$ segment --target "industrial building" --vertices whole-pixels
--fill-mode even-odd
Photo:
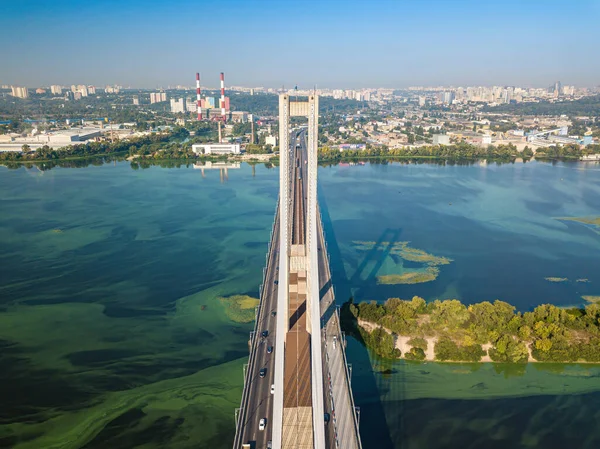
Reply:
[[[213,144],[198,144],[192,145],[192,151],[197,154],[203,154],[207,155],[212,154],[216,155],[239,154],[241,153],[241,149],[240,144],[230,144],[217,143]]]
[[[67,144],[80,142],[102,136],[101,135],[102,130],[98,128],[79,128],[81,129],[76,129],[61,131],[50,134],[46,136],[40,136],[40,138],[47,137],[47,142],[50,144]]]

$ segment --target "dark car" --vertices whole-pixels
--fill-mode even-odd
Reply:
[[[274,283],[276,285],[278,285],[278,280],[275,280]]]
[[[268,346],[267,349],[267,353],[270,353],[268,354],[272,353],[273,350],[273,346]]]
[[[267,370],[266,368],[262,368],[259,372],[259,374],[260,378],[264,378],[266,375]]]
[[[262,335],[263,338],[265,338],[269,335],[269,331],[268,330],[264,330],[261,335]]]
[[[325,423],[328,423],[330,420],[330,415],[329,413],[325,413],[324,415],[324,419]]]
[[[276,316],[276,312],[274,309],[271,313],[272,316]]]

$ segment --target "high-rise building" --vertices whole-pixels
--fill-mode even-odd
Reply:
[[[87,91],[89,95],[94,95],[96,94],[96,90],[95,86],[87,86]]]
[[[167,96],[165,92],[160,92],[156,93],[151,93],[150,96],[150,100],[151,104],[168,101],[167,100]]]
[[[177,99],[179,100],[171,99],[170,102],[171,112],[174,113],[185,113],[186,109],[185,107],[185,103],[183,98]]]
[[[443,92],[442,98],[442,102],[445,104],[452,104],[452,103],[454,99],[454,92],[452,91],[445,91],[447,92]]]
[[[29,97],[28,89],[27,87],[23,87],[11,86],[12,95],[15,97],[24,99]]]
[[[62,93],[62,87],[58,85],[53,85],[50,87],[52,95],[61,95]]]
[[[554,91],[555,95],[561,95],[562,93],[562,83],[559,81],[557,81],[554,86]]]
[[[139,106],[139,97],[137,96],[133,96],[133,105]]]

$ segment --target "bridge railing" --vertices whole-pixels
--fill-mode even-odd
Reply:
[[[271,247],[273,235],[277,224],[277,218],[279,211],[279,198],[275,210],[275,215],[273,220],[266,258],[266,267],[263,268],[263,281],[259,288],[260,301],[257,309],[256,318],[253,331],[251,332],[249,341],[250,345],[250,352],[248,364],[244,374],[244,382],[242,395],[239,411],[236,418],[236,430],[233,447],[235,449],[241,449],[243,443],[242,441],[244,430],[243,424],[245,420],[247,407],[243,406],[247,403],[250,390],[249,376],[252,374],[255,362],[257,348],[255,344],[255,340],[259,334],[259,326],[262,310],[265,287],[267,283],[265,278],[268,268],[268,264],[271,252]]]
[[[351,376],[345,350],[345,342],[344,334],[341,329],[340,322],[340,315],[338,307],[336,306],[334,314],[330,320],[334,318],[334,327],[337,340],[340,342],[340,347],[341,351],[346,385],[348,389],[349,398],[351,406],[351,412],[353,419],[353,423],[356,435],[357,443],[359,449],[362,449],[359,430],[359,422],[357,412],[357,408],[355,404],[351,388]],[[323,222],[321,213],[319,208],[319,217],[321,225],[321,231],[323,234],[323,240],[325,248],[322,249],[325,255],[328,269],[330,270],[330,256],[327,247],[327,242],[324,229],[322,225]],[[335,303],[335,290],[332,285],[331,292],[333,300],[332,302]],[[329,276],[331,279],[331,272]]]

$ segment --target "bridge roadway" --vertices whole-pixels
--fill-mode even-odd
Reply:
[[[272,232],[266,269],[260,294],[260,300],[255,327],[250,343],[250,355],[245,375],[245,384],[238,419],[241,426],[237,430],[234,442],[234,448],[239,449],[243,443],[252,442],[252,449],[265,449],[272,436],[273,396],[270,391],[274,381],[275,348],[276,334],[276,317],[271,313],[276,312],[278,289],[276,282],[278,278],[280,226],[279,207],[277,207]],[[293,132],[290,139],[290,147],[295,149],[297,132]],[[259,430],[259,423],[261,418],[266,418],[267,424],[264,431]],[[264,378],[260,378],[260,371],[263,367],[267,370]],[[265,339],[261,335],[266,329],[269,333]],[[274,349],[271,353],[266,352],[269,345]],[[289,192],[293,192],[291,185]]]
[[[279,259],[279,210],[278,206],[275,219],[264,278],[254,335],[251,341],[250,355],[239,417],[239,423],[234,442],[234,449],[240,449],[245,442],[253,449],[267,448],[272,436],[273,396],[270,391],[273,380],[275,356],[276,317],[271,314],[276,311],[278,287],[275,283],[278,277]],[[336,306],[321,219],[317,223],[318,240],[319,286],[321,294],[320,303],[323,329],[320,338],[323,350],[324,410],[331,418],[325,425],[325,442],[328,449],[342,448],[361,449],[358,433],[358,423],[355,416],[353,399],[347,390],[350,385],[350,377],[347,368],[345,354],[340,344],[344,343],[341,334]],[[295,242],[304,243],[306,226],[307,178],[305,171],[307,156],[305,130],[290,136],[291,169],[290,198],[294,198],[292,229],[291,237]],[[266,417],[267,424],[264,431],[259,431],[259,420]],[[265,377],[260,378],[260,371],[265,367],[267,371]],[[260,336],[265,329],[270,333],[265,339]],[[266,349],[273,345],[273,352],[269,354]]]

